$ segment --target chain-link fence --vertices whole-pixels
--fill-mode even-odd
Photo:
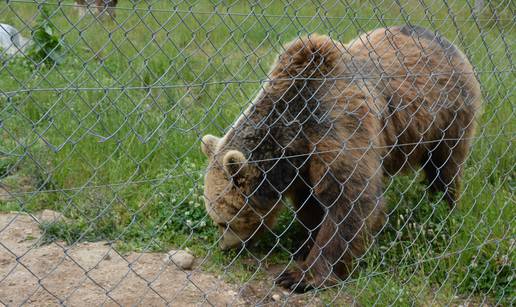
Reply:
[[[512,0],[296,1],[39,1],[11,0],[0,4],[0,301],[5,305],[228,305],[461,305],[513,305],[515,298],[515,220],[514,85],[515,4]]]

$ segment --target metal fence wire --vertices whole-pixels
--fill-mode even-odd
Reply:
[[[509,306],[515,304],[515,197],[515,73],[513,55],[516,36],[514,0],[446,0],[264,1],[111,1],[9,0],[0,2],[0,305],[174,305],[326,305]]]

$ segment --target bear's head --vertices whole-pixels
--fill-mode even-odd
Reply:
[[[249,163],[243,153],[238,150],[224,148],[223,139],[210,135],[205,135],[202,140],[201,149],[208,158],[209,162],[205,177],[204,190],[205,205],[208,214],[219,229],[221,236],[219,243],[220,248],[224,250],[236,247],[248,242],[252,237],[266,228],[271,228],[275,222],[275,218],[280,207],[279,203],[269,203],[265,204],[259,194],[260,180],[262,173],[256,165]]]

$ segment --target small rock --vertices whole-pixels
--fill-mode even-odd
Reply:
[[[281,295],[276,293],[277,294],[273,294],[272,297],[272,299],[277,302],[281,300]]]
[[[186,270],[190,270],[192,268],[194,261],[195,257],[186,251],[180,250],[169,251],[167,257],[169,261],[170,261],[181,268]]]
[[[14,55],[24,51],[28,45],[30,40],[22,37],[17,29],[7,24],[0,23],[0,49],[3,49],[4,51],[0,50],[0,56],[2,55],[1,53],[4,52],[9,55]]]

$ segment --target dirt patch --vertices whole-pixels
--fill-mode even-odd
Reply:
[[[168,304],[176,306],[203,305],[245,305],[254,304],[270,306],[281,305],[297,305],[318,306],[322,303],[311,294],[294,295],[272,285],[277,268],[267,268],[269,278],[238,285],[228,283],[210,273],[203,272],[198,264],[194,265],[193,270],[184,270],[171,261],[169,255],[162,253],[138,253],[120,254],[106,242],[85,242],[70,246],[58,241],[47,245],[40,245],[41,231],[38,224],[44,221],[51,222],[64,218],[58,213],[46,210],[38,214],[12,213],[0,214],[0,304],[11,305],[29,304],[36,306],[44,306],[61,304],[74,306],[83,305],[148,305],[152,306]]]
[[[131,305],[138,304],[155,306],[168,303],[181,306],[211,304],[219,306],[230,304],[235,305],[246,304],[245,300],[237,295],[237,287],[226,283],[216,277],[198,270],[186,271],[166,260],[165,254],[157,253],[132,253],[121,255],[105,242],[85,243],[68,246],[61,242],[56,242],[48,245],[36,246],[41,235],[37,221],[45,218],[54,219],[59,214],[50,214],[48,211],[38,217],[20,213],[0,214],[0,303],[8,305],[19,305],[24,303],[41,306],[61,304],[70,305]]]

